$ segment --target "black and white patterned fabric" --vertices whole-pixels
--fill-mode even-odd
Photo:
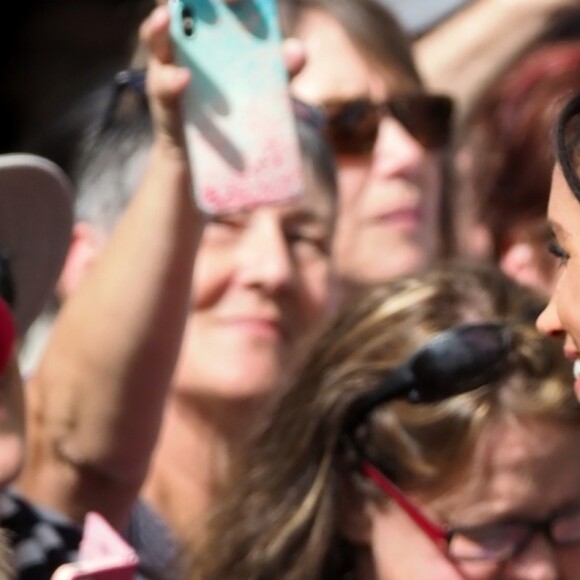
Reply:
[[[76,560],[82,533],[81,528],[69,520],[53,512],[32,505],[12,491],[6,490],[0,494],[0,523],[4,529],[13,550],[14,564],[18,580],[49,580],[56,569],[61,565]]]
[[[31,504],[13,490],[6,490],[0,494],[0,524],[5,531],[13,551],[14,566],[18,580],[49,580],[54,572],[61,564],[76,561],[83,529],[70,520],[53,511]],[[172,580],[178,577],[178,544],[170,530],[159,515],[143,501],[138,500],[135,505],[124,537],[138,554],[140,561],[139,572],[135,580]]]

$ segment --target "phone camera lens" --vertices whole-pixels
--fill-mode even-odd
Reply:
[[[182,11],[182,23],[185,36],[190,37],[195,33],[195,21],[194,14],[193,10],[189,7],[184,7]]]

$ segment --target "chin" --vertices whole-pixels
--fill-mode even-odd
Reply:
[[[177,376],[173,387],[183,394],[189,394],[195,397],[199,395],[216,400],[231,401],[258,398],[269,395],[280,383],[282,376],[282,367],[278,356],[258,356],[254,353],[239,353],[238,357],[227,356],[222,360],[207,364],[195,369],[188,369],[187,375]]]
[[[267,365],[263,366],[254,365],[241,369],[233,369],[229,372],[222,374],[219,381],[219,395],[225,400],[244,400],[264,397],[269,395],[274,392],[280,383],[280,369],[278,365]]]
[[[372,256],[368,256],[362,261],[345,276],[361,284],[378,284],[389,281],[396,277],[410,275],[418,272],[426,267],[429,261],[427,254],[422,248],[415,246],[393,251],[385,251]],[[345,267],[344,271],[349,272]]]

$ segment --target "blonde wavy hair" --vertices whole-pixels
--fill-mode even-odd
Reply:
[[[477,438],[495,422],[509,416],[575,424],[580,430],[580,408],[571,390],[571,367],[562,354],[561,345],[537,333],[529,315],[541,305],[535,294],[513,283],[496,270],[451,266],[404,278],[365,292],[349,302],[308,349],[296,375],[233,474],[215,513],[209,520],[204,541],[195,554],[191,577],[200,580],[270,580],[339,579],[351,572],[358,548],[341,535],[341,482],[347,474],[362,495],[378,501],[378,494],[355,473],[343,444],[343,423],[349,406],[362,392],[368,392],[434,335],[462,323],[501,322],[513,325],[513,342],[504,371],[493,383],[433,405],[416,405],[401,401],[379,405],[367,420],[373,456],[379,457],[399,486],[433,498],[452,491],[468,468]]]

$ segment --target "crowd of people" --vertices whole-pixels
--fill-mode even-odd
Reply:
[[[29,154],[0,154],[0,521],[8,548],[0,550],[0,578],[49,579],[78,558],[86,515],[97,511],[139,556],[136,577],[151,580],[325,580],[580,579],[580,317],[575,310],[575,291],[580,292],[580,40],[551,36],[512,56],[458,116],[455,97],[423,80],[409,36],[385,6],[376,0],[279,0],[280,21],[303,169],[304,195],[280,204],[258,204],[230,213],[206,215],[195,206],[181,102],[193,74],[174,62],[168,8],[163,1],[141,25],[139,38],[148,55],[146,70],[128,69],[90,94],[75,113],[82,135],[69,176],[49,160]]]

